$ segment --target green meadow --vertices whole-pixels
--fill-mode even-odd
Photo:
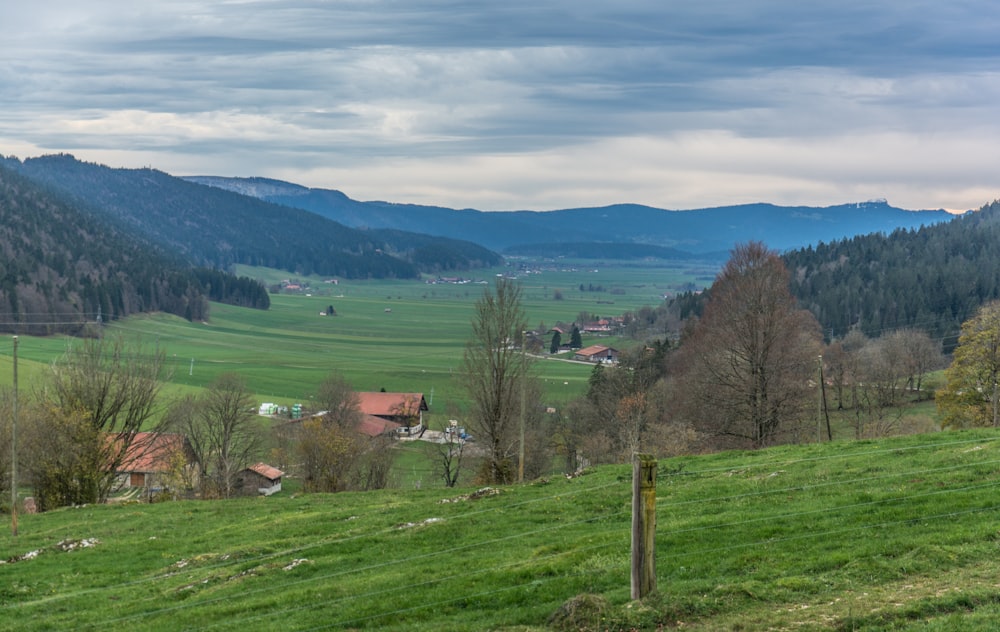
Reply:
[[[415,630],[419,631],[538,630],[994,630],[1000,613],[998,502],[1000,439],[995,430],[975,430],[856,442],[838,442],[660,460],[656,494],[656,592],[640,601],[630,600],[631,466],[603,466],[571,479],[561,476],[503,488],[413,489],[327,495],[283,492],[268,498],[73,507],[20,518],[20,535],[0,534],[0,627],[4,630]]]
[[[462,414],[467,400],[458,375],[476,301],[498,274],[511,272],[516,266],[477,272],[476,282],[464,284],[432,284],[421,281],[340,281],[335,285],[319,277],[294,277],[283,271],[243,267],[236,272],[275,284],[288,279],[309,287],[298,294],[272,294],[272,307],[265,312],[213,303],[209,321],[194,323],[162,314],[142,315],[108,322],[105,331],[141,340],[148,350],[159,349],[166,354],[169,372],[165,395],[199,391],[225,371],[242,375],[259,400],[285,404],[308,403],[321,380],[334,370],[344,375],[358,391],[400,391],[425,393],[432,425]],[[699,264],[673,268],[655,265],[606,266],[594,261],[532,264],[519,273],[529,326],[574,321],[582,311],[606,317],[661,303],[665,293],[715,273],[711,267]],[[548,358],[535,363],[549,405],[557,406],[584,393],[591,366]],[[61,337],[38,338],[20,336],[18,352],[21,386],[30,388],[47,364],[60,355],[74,341]],[[11,384],[12,344],[8,339],[0,345],[0,384]],[[584,344],[630,345],[628,340],[584,338]],[[604,288],[600,291],[580,291],[580,285]],[[320,315],[332,304],[337,316]]]
[[[514,630],[994,630],[1000,613],[997,480],[1000,473],[1000,434],[988,429],[661,459],[657,485],[656,592],[638,602],[630,598],[631,466],[601,466],[574,478],[557,475],[510,487],[445,489],[437,480],[433,445],[401,441],[393,489],[362,493],[302,494],[293,479],[274,497],[73,507],[20,518],[19,535],[0,530],[0,630],[122,629],[137,630]],[[381,281],[326,283],[321,279],[296,279],[310,284],[302,294],[274,294],[268,312],[215,305],[205,324],[154,314],[108,323],[107,331],[136,337],[167,354],[170,371],[164,394],[197,393],[222,372],[240,372],[261,401],[305,402],[330,370],[342,372],[358,390],[421,391],[431,404],[431,424],[441,424],[466,402],[457,376],[475,302],[484,286]],[[528,323],[571,321],[582,311],[608,316],[659,302],[661,296],[709,271],[564,265],[522,275]],[[547,402],[556,406],[584,392],[591,366],[545,358],[536,362]],[[72,339],[19,337],[19,386],[29,392]],[[0,384],[10,384],[12,343],[0,344]],[[243,270],[275,284],[288,277],[274,271]],[[932,403],[921,402],[912,411],[934,425]],[[604,286],[605,291],[579,291],[580,284]],[[625,347],[627,341],[583,339]],[[338,316],[319,315],[332,304]]]

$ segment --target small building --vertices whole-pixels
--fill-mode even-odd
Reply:
[[[606,319],[599,319],[598,321],[587,323],[581,328],[583,333],[602,335],[611,333],[612,329],[611,322]]]
[[[239,486],[244,494],[249,495],[257,494],[266,496],[281,491],[281,480],[284,473],[276,468],[261,462],[253,465],[240,472],[238,478]]]
[[[613,348],[602,345],[594,345],[581,349],[575,353],[574,360],[596,363],[604,363],[613,364],[618,362],[619,351]]]
[[[135,434],[116,471],[116,489],[157,489],[167,487],[169,478],[179,475],[190,474],[189,470],[193,468],[194,454],[190,443],[184,435],[171,433],[141,432]]]

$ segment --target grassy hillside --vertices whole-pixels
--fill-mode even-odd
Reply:
[[[657,492],[657,594],[638,604],[629,600],[630,467],[603,467],[572,480],[560,477],[472,497],[473,488],[279,496],[228,501],[81,507],[22,517],[19,537],[0,537],[0,624],[2,630],[81,629],[181,630],[186,629],[539,630],[565,620],[568,629],[682,629],[993,630],[1000,611],[996,480],[1000,467],[1000,444],[993,430],[933,434],[873,442],[849,442],[661,460]]]

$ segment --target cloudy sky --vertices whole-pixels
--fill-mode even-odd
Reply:
[[[1000,196],[1000,7],[992,0],[700,0],[696,2],[551,0],[484,2],[448,0],[86,0],[8,1],[0,12],[0,154],[27,157],[62,151],[115,167],[152,166],[176,175],[270,176],[316,187],[340,189],[352,197],[494,210],[562,208],[628,202],[678,209],[760,201],[821,206],[883,197],[900,208],[974,209]]]

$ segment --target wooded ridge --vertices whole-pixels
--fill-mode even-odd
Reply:
[[[226,273],[195,268],[180,257],[169,254],[108,218],[94,217],[0,164],[0,315],[0,331],[40,335],[55,333],[86,334],[88,323],[122,317],[136,312],[161,311],[196,320],[207,318],[209,299],[254,307],[268,307],[269,298],[261,283]]]
[[[858,236],[786,253],[784,259],[791,273],[791,289],[802,305],[814,313],[826,331],[827,338],[839,338],[855,327],[872,337],[900,328],[922,329],[942,341],[946,350],[954,347],[961,324],[972,316],[978,306],[1000,297],[1000,201],[995,201],[976,212],[957,217],[950,222],[914,229]]]

